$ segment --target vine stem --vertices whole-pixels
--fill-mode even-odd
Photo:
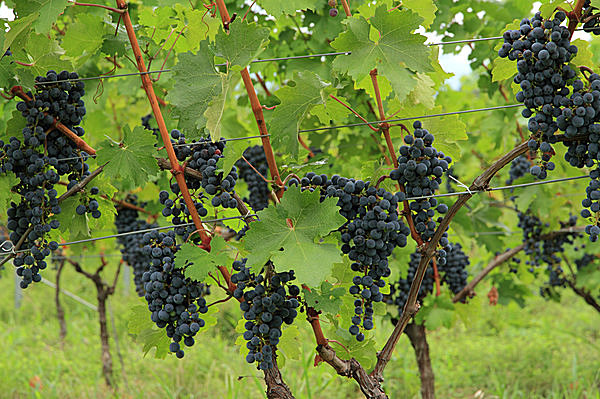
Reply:
[[[261,137],[263,147],[271,175],[277,186],[276,194],[278,199],[282,198],[284,191],[283,185],[275,159],[264,117],[261,105],[257,95],[247,67],[240,72],[244,83],[258,127]],[[216,4],[220,14],[224,27],[227,27],[230,21],[230,16],[225,5],[224,0],[216,0]]]
[[[425,245],[421,255],[421,259],[412,282],[407,300],[400,318],[393,331],[382,350],[378,353],[376,365],[371,375],[382,382],[382,375],[385,368],[390,359],[392,354],[399,339],[410,320],[418,310],[417,296],[430,260],[434,257],[436,247],[453,218],[461,207],[471,198],[473,194],[467,193],[459,196],[448,212],[438,226],[434,235],[429,242]],[[494,175],[518,156],[524,154],[528,149],[527,143],[521,143],[496,161],[479,176],[474,181],[469,188],[470,191],[486,189]]]
[[[140,73],[143,87],[148,98],[164,144],[166,149],[171,166],[171,171],[177,182],[185,202],[202,242],[201,247],[210,252],[210,245],[211,237],[206,231],[199,216],[192,198],[187,187],[183,170],[178,161],[165,124],[160,107],[158,103],[150,76],[146,73],[147,71],[144,61],[142,52],[139,46],[135,32],[127,7],[125,0],[116,0],[117,7],[125,12],[120,15],[126,28],[128,36],[137,64],[137,68]]]
[[[346,16],[349,17],[351,16],[351,13],[347,0],[341,0],[341,2],[343,6]]]
[[[53,127],[57,129],[73,142],[81,150],[91,155],[95,155],[96,151],[90,146],[84,140],[55,118],[54,117]],[[10,91],[13,95],[17,96],[25,101],[29,101],[33,100],[22,90],[24,89],[20,86],[13,86]],[[46,115],[48,113],[43,113]]]
[[[585,0],[578,0],[572,12],[567,12],[567,16],[569,20],[568,25],[568,29],[571,34],[570,38],[571,38],[576,28],[580,21],[582,14],[583,7],[585,3]]]
[[[409,203],[406,199],[403,203],[403,210],[402,214],[404,215],[411,232],[411,236],[418,246],[423,246],[423,241],[420,235],[416,230],[410,208]],[[379,113],[379,121],[385,121],[385,114],[377,78],[377,69],[370,70],[370,74],[376,97]],[[391,157],[394,167],[398,168],[398,161],[389,131],[389,125],[387,122],[383,122],[380,126],[382,131],[383,131],[387,147]],[[400,191],[406,195],[406,190],[403,184],[398,184]]]

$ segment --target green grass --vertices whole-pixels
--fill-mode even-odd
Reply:
[[[68,334],[63,350],[59,341],[52,289],[39,283],[26,290],[22,308],[14,310],[12,276],[6,271],[0,281],[0,398],[6,398],[223,398],[263,398],[264,386],[260,372],[246,364],[237,347],[233,346],[236,336],[232,326],[238,314],[235,303],[227,303],[221,311],[219,324],[199,338],[194,348],[187,350],[185,358],[180,360],[170,356],[164,360],[154,359],[151,354],[144,358],[140,348],[127,333],[128,308],[140,302],[134,294],[125,295],[121,286],[111,301],[124,368],[120,364],[113,340],[111,346],[119,389],[114,393],[105,387],[101,373],[98,325],[93,311],[63,296],[62,300],[67,312]],[[579,298],[566,294],[560,304],[533,297],[524,309],[514,305],[493,307],[479,300],[469,306],[469,328],[459,321],[453,328],[428,332],[438,398],[577,398],[600,399],[600,315]],[[288,360],[281,372],[297,398],[362,398],[361,394],[354,382],[335,375],[327,364],[313,367],[315,343],[307,324],[299,317],[296,323],[304,337],[302,359],[295,361]],[[419,380],[414,355],[407,338],[403,336],[385,373],[385,388],[391,398],[419,398]],[[91,285],[69,269],[64,276],[64,286],[93,303],[95,294]],[[376,331],[376,338],[383,343],[393,326],[384,321]],[[39,377],[41,390],[30,386]],[[46,277],[51,279],[52,271],[45,271]]]

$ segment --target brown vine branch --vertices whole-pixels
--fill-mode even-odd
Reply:
[[[210,244],[211,238],[203,225],[187,186],[182,168],[176,157],[162,113],[156,97],[151,79],[147,72],[143,57],[127,7],[125,0],[116,0],[117,7],[124,11],[120,16],[126,28],[128,36],[135,58],[142,82],[143,87],[145,91],[149,101],[163,141],[170,163],[170,169],[177,182],[185,202],[202,242],[201,247],[210,252]]]
[[[571,38],[575,30],[581,19],[583,7],[585,3],[585,0],[578,0],[572,12],[567,12],[567,16],[569,21],[568,24],[568,29],[571,34],[570,38]]]
[[[346,16],[349,17],[351,16],[351,13],[347,0],[341,0],[341,2],[343,6]]]
[[[384,370],[391,357],[397,343],[406,326],[410,320],[418,310],[417,296],[425,274],[426,269],[435,252],[437,246],[444,233],[447,229],[450,222],[462,206],[471,198],[473,194],[467,193],[459,196],[437,228],[435,234],[425,246],[421,254],[421,259],[415,274],[403,312],[391,335],[382,350],[378,355],[378,359],[375,367],[371,375],[381,381]],[[480,190],[484,190],[489,187],[489,183],[494,175],[513,160],[527,151],[528,149],[527,143],[522,143],[507,153],[496,161],[478,177],[474,181],[469,188],[470,191]]]

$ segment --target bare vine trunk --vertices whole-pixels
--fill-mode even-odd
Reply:
[[[62,260],[58,266],[56,277],[55,298],[55,302],[57,317],[60,327],[60,335],[61,345],[63,345],[66,338],[67,333],[67,329],[64,310],[60,301],[60,279],[65,262]]]
[[[288,386],[284,382],[279,369],[275,357],[274,362],[274,367],[270,369],[264,371],[265,376],[265,380],[267,387],[267,397],[270,399],[295,399]]]
[[[103,289],[103,287],[98,287],[98,309],[100,329],[101,349],[102,370],[107,385],[111,387],[113,386],[113,371],[112,358],[109,345],[109,333],[107,325],[106,308],[106,301],[107,297],[106,293]]]
[[[435,399],[435,379],[430,359],[429,348],[426,337],[426,330],[424,325],[415,323],[411,323],[406,326],[405,333],[407,334],[414,349],[419,370],[421,383],[421,395],[423,399]]]

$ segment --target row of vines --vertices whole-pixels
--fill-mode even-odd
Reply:
[[[314,363],[355,381],[366,398],[387,398],[384,372],[402,335],[406,332],[416,352],[424,399],[436,396],[425,330],[454,325],[458,314],[466,315],[477,285],[486,278],[494,288],[489,294],[491,303],[523,302],[532,290],[549,299],[559,299],[561,289],[568,288],[600,313],[600,76],[595,70],[597,42],[573,38],[575,34],[598,32],[600,13],[594,1],[543,1],[537,14],[527,2],[303,0],[297,2],[217,0],[209,4],[198,1],[97,2],[8,0],[16,16],[1,35],[0,81],[3,91],[0,150],[3,265],[11,260],[22,289],[32,289],[56,267],[57,305],[60,273],[67,264],[95,284],[97,292],[103,371],[107,385],[114,385],[106,309],[124,264],[132,269],[137,293],[146,303],[132,309],[130,331],[147,352],[184,358],[187,352],[202,349],[202,335],[217,323],[219,305],[230,300],[239,303],[238,342],[246,362],[264,373],[268,398],[294,398],[279,367],[301,337],[290,332],[307,319],[316,347]],[[440,47],[447,53],[467,50],[476,79],[465,79],[459,92],[443,84],[450,75],[439,66]],[[83,245],[100,253],[99,267],[91,273],[76,260]],[[121,251],[121,261],[113,276],[107,277],[107,253]],[[376,342],[372,331],[391,321],[394,327],[386,342]],[[423,32],[437,32],[440,42],[428,43]]]

